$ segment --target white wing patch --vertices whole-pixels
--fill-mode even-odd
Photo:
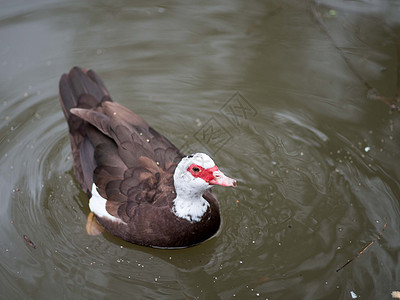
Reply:
[[[97,186],[93,183],[91,192],[92,196],[89,201],[89,207],[92,212],[97,216],[100,218],[104,218],[111,221],[115,222],[119,222],[125,224],[127,224],[120,219],[115,217],[108,213],[106,209],[106,202],[107,200],[102,197],[98,192],[97,190]]]

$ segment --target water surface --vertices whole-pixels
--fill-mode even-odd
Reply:
[[[392,291],[400,289],[400,217],[399,113],[381,101],[367,97],[370,86],[382,97],[394,97],[399,88],[397,75],[400,8],[395,1],[344,2],[340,1],[271,1],[264,3],[237,1],[201,4],[178,1],[171,4],[139,1],[134,4],[128,1],[54,1],[4,1],[0,14],[0,189],[2,196],[0,215],[0,288],[3,299],[107,299],[111,298],[184,299],[349,299],[355,295],[364,299],[389,299]],[[67,126],[58,103],[58,78],[75,65],[92,68],[103,78],[114,100],[135,111],[185,152],[202,151],[209,153],[226,174],[239,180],[237,189],[216,188],[223,219],[222,227],[214,238],[196,247],[174,251],[149,249],[127,243],[106,233],[96,237],[87,236],[85,227],[89,201],[74,178]],[[381,238],[341,271],[335,271],[374,240],[385,226]]]

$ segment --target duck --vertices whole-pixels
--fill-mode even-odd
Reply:
[[[59,97],[63,113],[67,121],[72,152],[74,175],[81,188],[88,195],[90,212],[93,218],[89,223],[96,223],[99,227],[124,240],[138,245],[156,248],[168,249],[185,248],[199,244],[213,237],[219,229],[221,222],[219,204],[211,189],[215,185],[236,187],[236,180],[225,175],[216,165],[211,157],[204,153],[196,153],[186,156],[164,136],[151,127],[142,118],[132,111],[112,100],[108,91],[102,80],[93,70],[74,67],[69,72],[62,75],[59,82]]]

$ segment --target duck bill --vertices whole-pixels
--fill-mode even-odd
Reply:
[[[209,184],[212,185],[230,186],[235,187],[237,186],[236,180],[229,177],[225,175],[220,171],[215,171],[213,175],[214,175],[214,178],[209,181]]]

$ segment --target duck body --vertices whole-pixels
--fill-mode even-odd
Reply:
[[[104,84],[95,72],[74,67],[69,73],[62,76],[59,85],[59,93],[61,105],[68,124],[73,158],[74,174],[81,187],[90,199],[89,206],[99,223],[109,232],[127,241],[140,245],[161,248],[181,248],[191,246],[207,240],[218,231],[220,224],[220,215],[218,202],[208,187],[215,184],[236,186],[236,183],[219,171],[211,159],[203,153],[185,158],[176,147],[133,112],[112,100]],[[225,181],[220,180],[221,173]]]

